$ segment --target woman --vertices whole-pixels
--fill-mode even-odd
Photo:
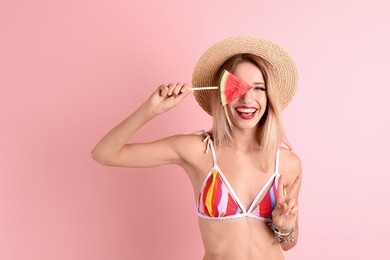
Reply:
[[[205,249],[205,259],[283,259],[282,250],[289,250],[296,245],[298,237],[298,197],[301,180],[301,167],[299,158],[291,151],[291,147],[285,136],[281,122],[281,110],[285,108],[291,100],[297,87],[297,74],[294,62],[284,50],[270,41],[256,37],[246,36],[235,36],[221,41],[210,48],[199,59],[193,74],[193,87],[216,86],[223,71],[227,70],[251,86],[249,91],[222,107],[218,90],[191,90],[187,84],[175,83],[159,86],[148,99],[132,114],[108,133],[96,146],[92,152],[93,158],[101,164],[106,165],[129,167],[149,167],[167,164],[176,164],[181,166],[187,174],[192,184],[197,204],[200,228]],[[213,127],[210,131],[193,134],[171,136],[149,143],[127,143],[134,133],[155,117],[178,105],[186,96],[192,92],[202,108],[213,117]]]

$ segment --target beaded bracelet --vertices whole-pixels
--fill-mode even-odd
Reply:
[[[295,224],[293,227],[287,228],[275,226],[272,222],[271,225],[270,223],[271,228],[275,234],[278,241],[276,244],[282,243],[286,243],[290,241],[292,242],[294,241],[293,236],[294,238]]]

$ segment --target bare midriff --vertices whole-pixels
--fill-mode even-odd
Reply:
[[[225,220],[210,220],[199,218],[199,224],[205,251],[204,260],[234,260],[238,259],[243,260],[260,259],[268,259],[283,260],[284,258],[280,246],[274,244],[275,238],[272,232],[265,222],[247,217]]]

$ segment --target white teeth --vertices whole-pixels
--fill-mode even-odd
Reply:
[[[237,108],[237,111],[241,113],[254,113],[256,110],[257,109],[251,108]]]

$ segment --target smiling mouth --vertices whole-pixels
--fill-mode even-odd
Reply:
[[[252,119],[255,115],[257,111],[257,109],[255,108],[245,108],[239,107],[235,109],[240,118],[247,120]]]

